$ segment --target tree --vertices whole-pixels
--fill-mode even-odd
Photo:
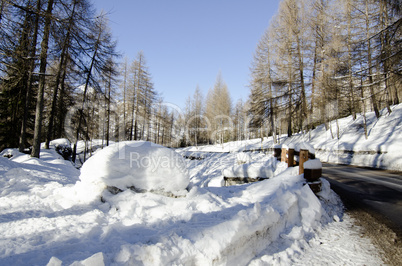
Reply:
[[[219,73],[216,79],[215,83],[214,88],[209,90],[206,100],[206,105],[205,114],[211,126],[209,133],[210,133],[209,137],[211,141],[217,142],[222,144],[230,139],[233,127],[233,123],[230,117],[231,113],[231,100],[228,88],[222,77],[221,73]]]
[[[51,18],[53,7],[54,0],[49,0],[48,2],[47,9],[45,15],[44,29],[43,38],[41,44],[40,62],[39,77],[39,82],[38,95],[37,99],[35,120],[34,135],[33,146],[31,156],[39,158],[40,154],[40,150],[42,123],[43,112],[44,98],[44,93],[46,78],[47,56],[49,39],[51,22]]]
[[[245,139],[246,127],[245,129],[246,117],[246,109],[242,100],[240,99],[239,99],[236,104],[234,108],[233,114],[234,134],[234,140],[240,141]]]
[[[154,102],[156,95],[146,63],[145,57],[142,51],[137,54],[137,58],[133,62],[131,68],[131,81],[130,79],[131,86],[129,86],[131,98],[131,125],[129,139],[134,140],[144,139],[145,135],[145,127],[149,125],[150,116],[151,112],[151,108]],[[150,138],[149,133],[147,138]]]
[[[30,109],[32,95],[33,83],[33,72],[35,68],[35,64],[36,48],[37,41],[39,28],[39,14],[41,7],[41,1],[39,0],[37,2],[36,12],[33,24],[34,30],[33,29],[32,43],[29,50],[30,50],[29,57],[30,58],[29,63],[29,72],[26,87],[25,103],[24,110],[24,114],[22,119],[21,130],[19,141],[19,151],[22,152],[25,150],[27,139],[27,126]]]
[[[112,57],[111,57],[107,59],[104,70],[104,78],[106,86],[105,85],[106,89],[104,96],[105,102],[106,102],[105,106],[106,110],[106,146],[109,146],[109,142],[111,133],[111,106],[112,98],[113,84],[116,82],[115,77],[117,76],[117,72],[115,62],[114,62]]]
[[[192,105],[194,125],[195,132],[194,137],[196,147],[197,146],[199,142],[204,142],[201,138],[201,134],[200,130],[204,127],[202,122],[204,110],[204,105],[203,101],[204,101],[202,93],[199,87],[200,86],[197,86],[193,96],[193,100]]]
[[[21,127],[30,124],[32,106],[30,101],[34,80],[33,72],[34,64],[36,41],[39,29],[39,11],[42,7],[40,2],[34,3],[30,1],[21,1],[18,6],[15,2],[1,2],[2,18],[0,32],[1,39],[0,46],[0,100],[1,118],[0,116],[1,130],[0,147],[17,147],[20,139]],[[24,151],[24,146],[19,148]],[[25,120],[25,124],[20,122]]]
[[[123,101],[123,108],[122,113],[123,111],[123,116],[122,127],[124,132],[123,133],[124,139],[122,140],[126,140],[127,130],[126,132],[127,106],[127,93],[128,73],[128,59],[126,56],[122,64],[122,83],[121,85]]]
[[[46,132],[46,148],[52,138],[63,136],[64,119],[69,107],[80,101],[72,91],[84,83],[84,93],[80,94],[82,107],[87,107],[87,91],[89,86],[99,94],[111,96],[112,86],[100,87],[101,79],[113,80],[115,73],[108,75],[107,60],[115,56],[114,48],[115,44],[111,39],[111,35],[105,27],[100,35],[95,34],[105,16],[101,15],[94,19],[90,2],[86,0],[24,0],[20,1],[0,1],[0,35],[2,39],[0,43],[0,107],[2,115],[0,119],[1,126],[0,147],[12,147],[19,146],[20,151],[24,151],[26,146],[32,144],[32,132],[34,139],[32,156],[39,156],[40,144],[44,139],[42,134]],[[82,109],[74,116],[70,127],[76,128],[77,136],[84,134],[86,139],[93,132],[93,127],[87,118],[94,108]],[[37,41],[42,44],[37,50]]]
[[[192,96],[188,96],[186,103],[186,115],[185,113],[186,119],[185,118],[186,123],[185,126],[189,137],[188,141],[196,146],[200,143],[205,142],[207,137],[201,133],[205,133],[204,129],[208,127],[205,122],[204,111],[204,98],[200,89],[199,86],[197,86]]]
[[[83,93],[82,95],[81,108],[79,111],[79,116],[76,131],[72,157],[74,163],[76,157],[77,147],[77,143],[80,137],[80,134],[83,128],[82,128],[84,117],[84,111],[87,105],[87,93],[91,84],[95,88],[99,88],[99,85],[95,77],[100,75],[107,69],[108,65],[108,61],[111,57],[116,56],[115,49],[116,43],[112,39],[110,32],[107,27],[106,17],[102,14],[98,16],[93,26],[91,33],[88,37],[92,40],[92,55],[88,63],[89,65],[85,70],[86,75],[85,80]]]
[[[56,74],[55,83],[53,87],[53,94],[50,113],[49,122],[47,129],[47,133],[45,145],[45,149],[49,149],[49,144],[54,135],[54,131],[53,127],[56,113],[57,100],[59,91],[60,84],[62,79],[63,73],[65,73],[68,62],[68,55],[71,43],[72,33],[75,22],[75,18],[78,7],[78,0],[73,0],[72,6],[71,13],[68,18],[68,21],[64,31],[65,35],[60,45],[61,47],[61,52]]]

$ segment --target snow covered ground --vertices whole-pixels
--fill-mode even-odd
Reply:
[[[381,116],[378,120],[373,112],[366,113],[366,118],[368,138],[365,138],[364,129],[364,117],[360,114],[357,115],[357,119],[353,120],[351,116],[330,122],[330,126],[327,130],[323,124],[309,132],[302,134],[296,134],[289,139],[286,135],[282,135],[280,140],[281,144],[290,145],[297,145],[301,143],[309,143],[316,149],[316,155],[321,161],[326,162],[378,168],[400,171],[402,171],[402,104],[391,107],[392,111],[389,115],[387,109],[381,110]],[[210,146],[192,147],[184,149],[187,151],[199,152],[203,151],[218,152],[236,152],[245,150],[274,148],[273,137],[268,138],[247,140],[226,143],[222,145]],[[337,138],[338,134],[339,127],[339,139]]]
[[[204,159],[179,161],[169,171],[161,172],[155,177],[145,169],[133,170],[125,164],[137,163],[140,157],[125,155],[112,147],[91,157],[86,171],[80,172],[53,150],[41,150],[41,159],[32,158],[13,149],[2,151],[0,158],[0,265],[205,265],[308,265],[317,264],[340,265],[348,264],[363,265],[378,265],[384,263],[369,240],[361,237],[358,228],[352,226],[352,220],[343,213],[342,202],[329,188],[329,184],[324,180],[323,190],[317,198],[305,183],[297,168],[287,168],[281,163],[273,163],[269,156],[257,153],[239,156],[237,152],[203,154]],[[222,187],[222,171],[250,163],[249,157],[255,163],[253,171],[271,161],[270,179],[256,183],[229,187]],[[177,158],[177,153],[167,154],[163,151],[154,152],[152,148],[147,148],[141,145],[141,154],[162,165],[164,158]],[[134,183],[135,189],[124,189],[132,184],[127,182],[129,175],[140,182],[143,175],[148,175],[164,185],[151,185],[158,189],[151,191],[141,183]],[[178,165],[186,168],[187,174],[177,176],[174,169]],[[112,186],[116,176],[120,177],[116,185],[120,193],[106,188]],[[101,169],[106,168],[113,170],[105,176],[103,171],[95,171],[97,166]],[[189,150],[178,150],[183,156]],[[182,190],[182,184],[188,184],[187,190]],[[144,163],[145,168],[154,166]],[[177,181],[179,186],[170,186]],[[167,195],[165,188],[171,193]]]

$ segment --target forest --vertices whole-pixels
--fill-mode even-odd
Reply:
[[[280,4],[279,11],[262,37],[256,49],[251,68],[249,110],[252,115],[251,123],[257,128],[261,128],[261,135],[267,134],[264,130],[273,135],[286,134],[290,136],[295,132],[305,132],[322,123],[329,127],[328,122],[341,117],[352,115],[355,120],[357,112],[364,115],[367,111],[374,111],[378,119],[380,114],[379,110],[386,108],[391,112],[390,105],[399,104],[402,90],[401,81],[401,44],[402,31],[399,1],[343,0],[336,1],[324,0],[299,1],[293,0],[283,0]],[[333,138],[339,138],[339,130],[330,128]],[[367,139],[366,123],[364,123],[365,134]]]
[[[215,84],[204,96],[199,86],[187,99],[184,110],[164,102],[161,92],[156,90],[152,81],[152,66],[148,66],[145,54],[139,50],[135,59],[125,58],[116,51],[116,42],[108,25],[107,13],[97,13],[89,0],[0,0],[0,150],[7,147],[18,147],[21,152],[29,152],[34,157],[39,157],[40,146],[44,141],[46,149],[53,138],[68,138],[73,144],[74,159],[78,141],[103,140],[106,146],[110,141],[145,140],[172,147],[223,142],[271,136],[276,140],[279,135],[306,132],[318,125],[343,117],[373,111],[379,116],[380,110],[399,103],[402,91],[401,70],[402,36],[400,0],[282,0],[279,9],[257,45],[250,67],[249,98],[232,102],[230,91],[221,74],[217,74]],[[329,128],[336,139],[338,130]]]

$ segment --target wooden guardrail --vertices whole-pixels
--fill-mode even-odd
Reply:
[[[319,164],[320,168],[316,167],[304,169],[304,163],[311,159],[315,160],[315,154],[309,152],[309,150],[304,149],[300,149],[300,151],[295,150],[292,148],[280,147],[282,148],[278,147],[274,149],[274,156],[279,160],[287,163],[289,167],[299,166],[299,175],[303,173],[307,183],[315,194],[321,191],[321,182],[319,179],[322,175],[322,167],[320,162]]]

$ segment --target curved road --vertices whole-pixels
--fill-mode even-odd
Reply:
[[[400,236],[402,235],[402,173],[393,173],[388,171],[349,166],[323,163],[323,177],[329,181],[333,190],[341,197],[348,209],[357,208],[361,208],[367,210],[378,218],[383,221]]]

